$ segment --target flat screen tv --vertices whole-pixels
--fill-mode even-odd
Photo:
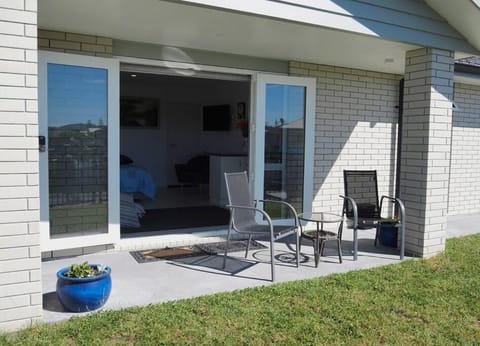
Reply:
[[[203,131],[229,131],[230,129],[231,118],[230,109],[230,105],[226,104],[225,105],[221,105],[203,106]]]

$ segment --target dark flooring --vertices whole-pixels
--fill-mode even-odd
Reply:
[[[121,227],[121,234],[128,234],[141,232],[164,231],[176,229],[194,228],[201,227],[229,225],[229,210],[214,206],[200,206],[198,207],[183,207],[177,208],[155,209],[147,210],[145,215],[140,220],[141,228],[137,228]]]

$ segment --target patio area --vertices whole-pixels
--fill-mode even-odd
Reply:
[[[251,250],[248,260],[243,259],[243,252],[230,253],[226,269],[222,271],[223,256],[208,255],[172,260],[161,260],[152,262],[140,263],[127,251],[94,254],[46,261],[42,262],[42,275],[44,306],[43,317],[45,322],[51,323],[68,319],[73,316],[80,316],[85,314],[65,312],[56,296],[55,290],[57,270],[70,264],[86,261],[108,265],[112,268],[112,290],[110,298],[103,308],[112,310],[158,303],[216,293],[272,284],[270,278],[269,249]],[[359,254],[358,261],[354,261],[351,253],[352,243],[352,232],[346,228],[342,242],[343,264],[338,263],[338,257],[334,241],[328,244],[325,251],[325,256],[321,257],[318,268],[315,268],[311,243],[304,242],[302,246],[302,258],[298,270],[293,263],[293,256],[284,243],[276,243],[276,256],[278,261],[276,266],[277,278],[276,283],[314,278],[331,274],[375,267],[399,262],[398,250],[382,246],[373,247],[374,230],[361,231],[359,238]],[[447,237],[454,237],[477,233],[480,215],[448,217]]]

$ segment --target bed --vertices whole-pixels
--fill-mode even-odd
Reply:
[[[156,191],[156,187],[152,177],[148,171],[143,168],[137,166],[131,165],[121,165],[120,170],[120,192],[125,193],[135,194],[140,193],[153,200],[155,197]]]

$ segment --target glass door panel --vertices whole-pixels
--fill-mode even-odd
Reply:
[[[253,87],[255,98],[255,111],[253,119],[254,125],[251,129],[251,160],[254,168],[250,170],[250,178],[252,182],[255,199],[273,199],[287,202],[293,205],[298,213],[311,211],[313,195],[313,167],[315,108],[315,91],[316,83],[315,79],[309,78],[274,75],[258,74]],[[273,218],[287,219],[288,210],[282,208],[277,204],[266,204],[265,209]]]
[[[306,110],[305,106],[306,87],[300,86],[273,84],[266,84],[265,129],[264,198],[267,199],[274,199],[288,202],[294,206],[299,214],[303,210],[305,131],[304,127]],[[273,217],[286,218],[285,210],[279,209],[276,204],[270,206],[276,206],[274,210],[266,210]]]
[[[115,59],[83,56],[50,52],[39,52],[39,135],[45,136],[45,150],[40,149],[40,230],[42,241],[42,251],[64,249],[115,243],[120,238],[119,215],[119,118],[118,114],[119,102],[119,63]]]
[[[48,101],[48,133],[49,143],[48,147],[50,228],[50,236],[53,238],[67,234],[83,234],[108,233],[108,120],[107,73],[106,69],[56,64],[47,64]]]

